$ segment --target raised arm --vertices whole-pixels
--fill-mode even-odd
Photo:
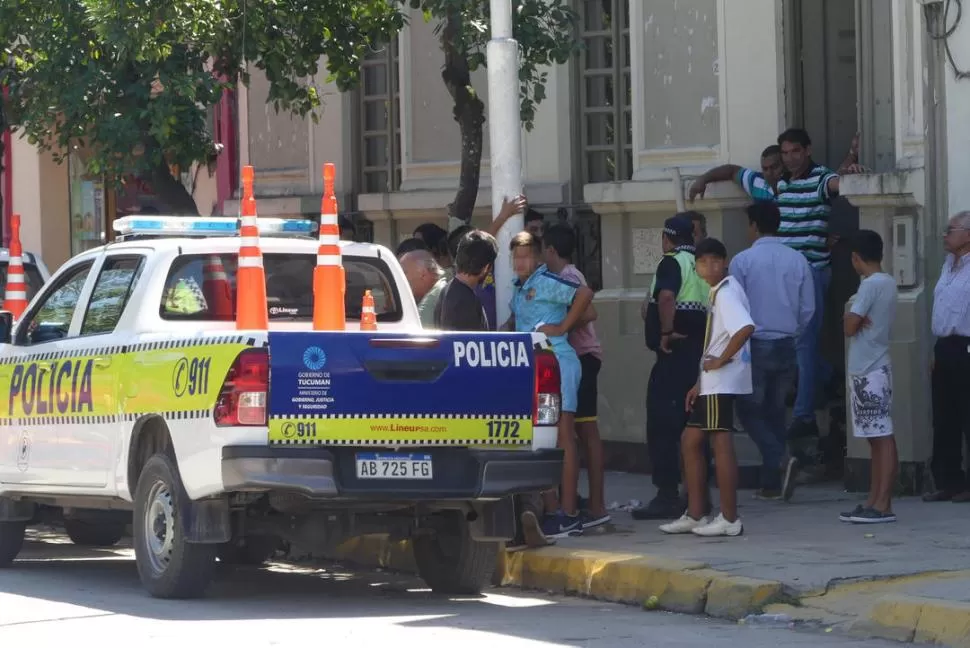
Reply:
[[[503,203],[497,217],[491,221],[485,231],[492,235],[497,237],[500,230],[508,220],[514,215],[522,213],[527,206],[527,201],[524,196],[520,195],[514,198],[510,201],[507,199],[503,199]]]

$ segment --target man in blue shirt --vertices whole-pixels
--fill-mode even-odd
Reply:
[[[518,278],[510,305],[512,316],[509,323],[518,332],[542,332],[548,337],[559,364],[561,381],[561,413],[558,432],[558,444],[564,451],[563,476],[561,486],[561,502],[554,490],[544,494],[547,514],[543,522],[543,533],[548,537],[562,537],[582,534],[582,523],[577,504],[579,463],[575,432],[575,417],[581,373],[581,367],[577,354],[568,341],[567,335],[582,319],[593,299],[593,290],[564,279],[540,263],[542,248],[541,240],[528,232],[522,232],[513,238],[510,246],[512,254],[514,270]]]
[[[797,373],[796,339],[809,326],[815,311],[815,290],[811,267],[803,255],[784,244],[777,234],[782,219],[776,203],[758,201],[748,207],[749,235],[753,242],[751,247],[735,256],[730,265],[730,273],[738,282],[748,296],[751,316],[757,327],[751,342],[753,393],[737,397],[737,413],[745,430],[758,446],[762,456],[761,489],[756,496],[765,499],[790,499],[793,493],[798,462],[792,456],[785,460],[787,440],[786,409],[785,399],[795,381]]]

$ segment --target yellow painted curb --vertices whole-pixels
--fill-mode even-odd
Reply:
[[[852,631],[856,634],[865,634],[893,640],[940,644],[960,648],[970,648],[970,603],[931,598],[896,595],[882,597],[874,606],[867,617],[852,625]]]
[[[782,583],[741,577],[709,569],[707,564],[645,555],[576,550],[557,547],[549,548],[509,553],[500,548],[498,568],[492,584],[583,596],[614,602],[646,605],[650,608],[690,614],[701,614],[735,620],[760,611],[768,604],[783,599]],[[331,558],[369,567],[378,567],[413,573],[415,568],[408,541],[390,541],[385,535],[369,535],[352,539],[342,544]]]

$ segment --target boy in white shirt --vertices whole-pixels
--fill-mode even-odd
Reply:
[[[743,526],[737,514],[737,465],[733,442],[733,410],[735,395],[752,393],[751,357],[748,340],[755,331],[746,294],[738,282],[728,276],[727,250],[718,239],[708,238],[697,244],[695,253],[697,274],[711,286],[704,355],[698,382],[687,395],[685,406],[690,415],[681,442],[688,494],[688,509],[680,519],[660,527],[661,532],[672,534],[693,534],[706,537],[725,536],[733,537],[743,534]],[[705,515],[707,499],[707,470],[705,450],[707,435],[711,435],[717,469],[717,483],[720,494],[720,513],[713,521]]]

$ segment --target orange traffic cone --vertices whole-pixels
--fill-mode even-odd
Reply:
[[[335,167],[331,162],[323,165],[324,191],[321,207],[318,256],[313,279],[314,302],[313,329],[319,331],[345,331],[345,278],[339,241],[340,236],[337,203],[334,191]]]
[[[244,166],[242,173],[243,195],[241,205],[241,234],[236,283],[237,301],[236,323],[238,330],[268,330],[268,311],[265,275],[259,241],[255,198],[253,194],[254,170],[252,166]]]
[[[20,236],[21,218],[19,214],[13,214],[11,218],[11,233],[9,247],[9,258],[7,270],[7,282],[3,309],[12,313],[15,319],[20,319],[27,306],[27,290],[23,262],[23,253]]]
[[[208,255],[203,264],[203,281],[202,290],[208,306],[208,312],[220,321],[231,321],[233,314],[232,294],[231,287],[220,256],[216,255]]]
[[[360,322],[360,331],[377,331],[377,325],[374,299],[370,289],[365,291],[362,301],[362,306]]]

